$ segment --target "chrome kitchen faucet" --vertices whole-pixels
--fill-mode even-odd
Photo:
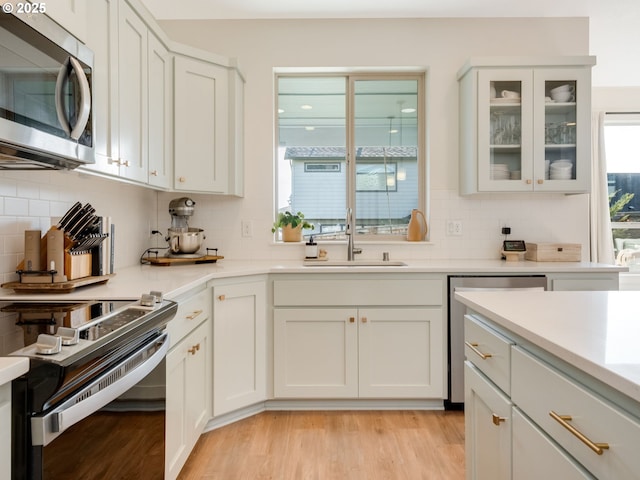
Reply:
[[[354,255],[362,253],[362,248],[355,248],[354,243],[353,237],[355,232],[353,222],[353,212],[351,208],[347,208],[346,215],[346,234],[348,238],[347,255],[347,261],[354,261]]]

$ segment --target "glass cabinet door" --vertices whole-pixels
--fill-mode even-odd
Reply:
[[[480,190],[495,191],[524,191],[532,189],[532,109],[533,103],[532,70],[483,70],[479,72],[478,83],[478,116],[479,120],[478,131],[478,185]]]
[[[571,192],[588,191],[590,175],[590,96],[591,92],[590,75],[583,75],[581,70],[573,69],[541,69],[534,72],[536,102],[534,111],[535,125],[534,175],[535,181],[534,188],[538,190]]]

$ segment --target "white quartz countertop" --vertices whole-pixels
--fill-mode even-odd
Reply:
[[[25,373],[29,370],[29,359],[25,357],[0,357],[0,386],[5,384]]]
[[[619,391],[640,403],[640,294],[630,291],[592,292],[539,291],[497,292],[459,292],[455,294],[456,298],[472,310]]]
[[[305,266],[302,260],[257,260],[246,261],[225,259],[211,264],[161,266],[147,265],[134,266],[121,269],[104,284],[77,288],[74,292],[66,294],[16,294],[11,290],[0,290],[0,300],[41,300],[54,298],[62,300],[95,299],[137,299],[143,294],[153,290],[163,292],[167,298],[175,298],[181,294],[209,280],[251,275],[277,273],[312,273],[316,274],[343,273],[412,273],[475,274],[527,274],[603,272],[625,272],[626,268],[609,265],[585,262],[533,262],[529,261],[509,262],[498,260],[403,260],[407,266]]]

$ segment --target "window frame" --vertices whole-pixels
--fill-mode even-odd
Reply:
[[[354,224],[358,226],[358,221],[355,217],[356,207],[356,193],[361,193],[357,188],[357,172],[354,111],[355,107],[355,82],[363,80],[417,80],[417,86],[417,185],[418,191],[416,208],[425,212],[425,216],[429,220],[429,214],[427,202],[429,182],[427,176],[428,169],[427,158],[427,96],[426,92],[427,70],[411,68],[369,69],[359,69],[291,68],[275,68],[274,73],[274,182],[273,210],[275,219],[278,213],[278,182],[279,118],[279,78],[284,77],[344,77],[346,82],[345,99],[345,117],[346,127],[345,131],[346,149],[345,168],[347,176],[345,215],[348,207],[354,212]],[[406,234],[365,233],[356,235],[357,240],[371,243],[406,242]],[[338,238],[324,240],[328,242],[344,241],[347,237],[343,235]],[[306,236],[312,235],[314,231],[302,232]]]

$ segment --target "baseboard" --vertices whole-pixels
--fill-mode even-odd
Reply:
[[[317,411],[326,410],[354,410],[444,410],[444,403],[442,399],[429,399],[421,400],[412,399],[404,400],[398,399],[388,400],[366,399],[309,399],[275,399],[257,403],[213,418],[205,426],[204,433],[266,411],[296,411],[313,410]]]

